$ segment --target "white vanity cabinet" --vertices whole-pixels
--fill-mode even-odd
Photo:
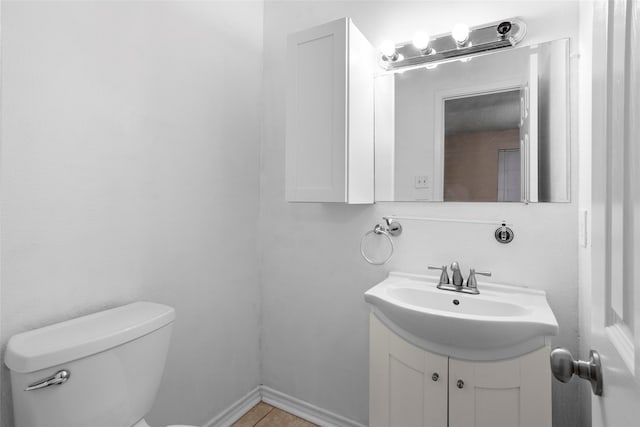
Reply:
[[[448,358],[430,353],[410,344],[386,328],[372,313],[370,319],[370,413],[369,427],[417,427],[422,426],[447,427],[448,377]]]
[[[290,35],[287,42],[288,58],[288,72],[286,118],[286,197],[288,202],[317,202],[374,203],[374,100],[373,75],[375,60],[374,49],[349,18],[344,18]]]
[[[387,328],[375,315],[371,313],[370,322],[370,427],[479,427],[483,426],[500,427],[551,427],[551,376],[549,366],[549,347],[544,347],[524,355],[511,359],[487,362],[465,361],[431,353],[406,341]]]

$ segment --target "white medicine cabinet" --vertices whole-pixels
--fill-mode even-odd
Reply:
[[[373,75],[375,63],[374,49],[349,18],[343,18],[332,22],[289,35],[287,43],[288,57],[288,71],[286,121],[286,199],[290,202],[338,202],[352,204],[374,203],[374,88]]]

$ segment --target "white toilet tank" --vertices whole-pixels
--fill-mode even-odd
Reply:
[[[13,336],[8,343],[4,362],[11,371],[12,393],[16,427],[132,427],[149,412],[155,399],[164,368],[175,312],[172,307],[148,302],[137,302],[131,304],[85,316]],[[66,371],[69,376],[65,382],[29,391],[24,390],[62,371]]]

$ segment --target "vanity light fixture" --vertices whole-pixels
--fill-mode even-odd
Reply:
[[[457,23],[453,28],[451,32],[451,36],[454,40],[458,48],[466,47],[469,43],[469,32],[470,32],[469,28],[466,24],[462,23]]]
[[[417,32],[412,41],[394,44],[391,40],[387,40],[381,44],[378,62],[381,68],[388,71],[435,62],[478,53],[514,46],[522,41],[526,33],[526,25],[522,20],[513,18],[472,27],[462,24],[457,24],[450,33],[442,34],[431,38],[426,32]]]
[[[430,54],[435,53],[433,49],[430,45],[430,38],[429,34],[423,31],[419,31],[414,34],[412,42],[414,47],[421,51],[425,54]]]
[[[391,40],[386,39],[382,42],[380,46],[380,50],[382,54],[382,59],[388,62],[394,62],[399,59],[399,55],[396,49],[395,43]]]

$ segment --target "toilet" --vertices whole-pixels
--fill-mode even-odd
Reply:
[[[15,423],[15,427],[150,427],[144,419],[153,405],[163,372],[176,311],[171,307],[149,302],[137,302],[131,304],[77,318],[13,336],[6,345],[5,364],[10,369]],[[194,427],[173,425],[167,427]]]

